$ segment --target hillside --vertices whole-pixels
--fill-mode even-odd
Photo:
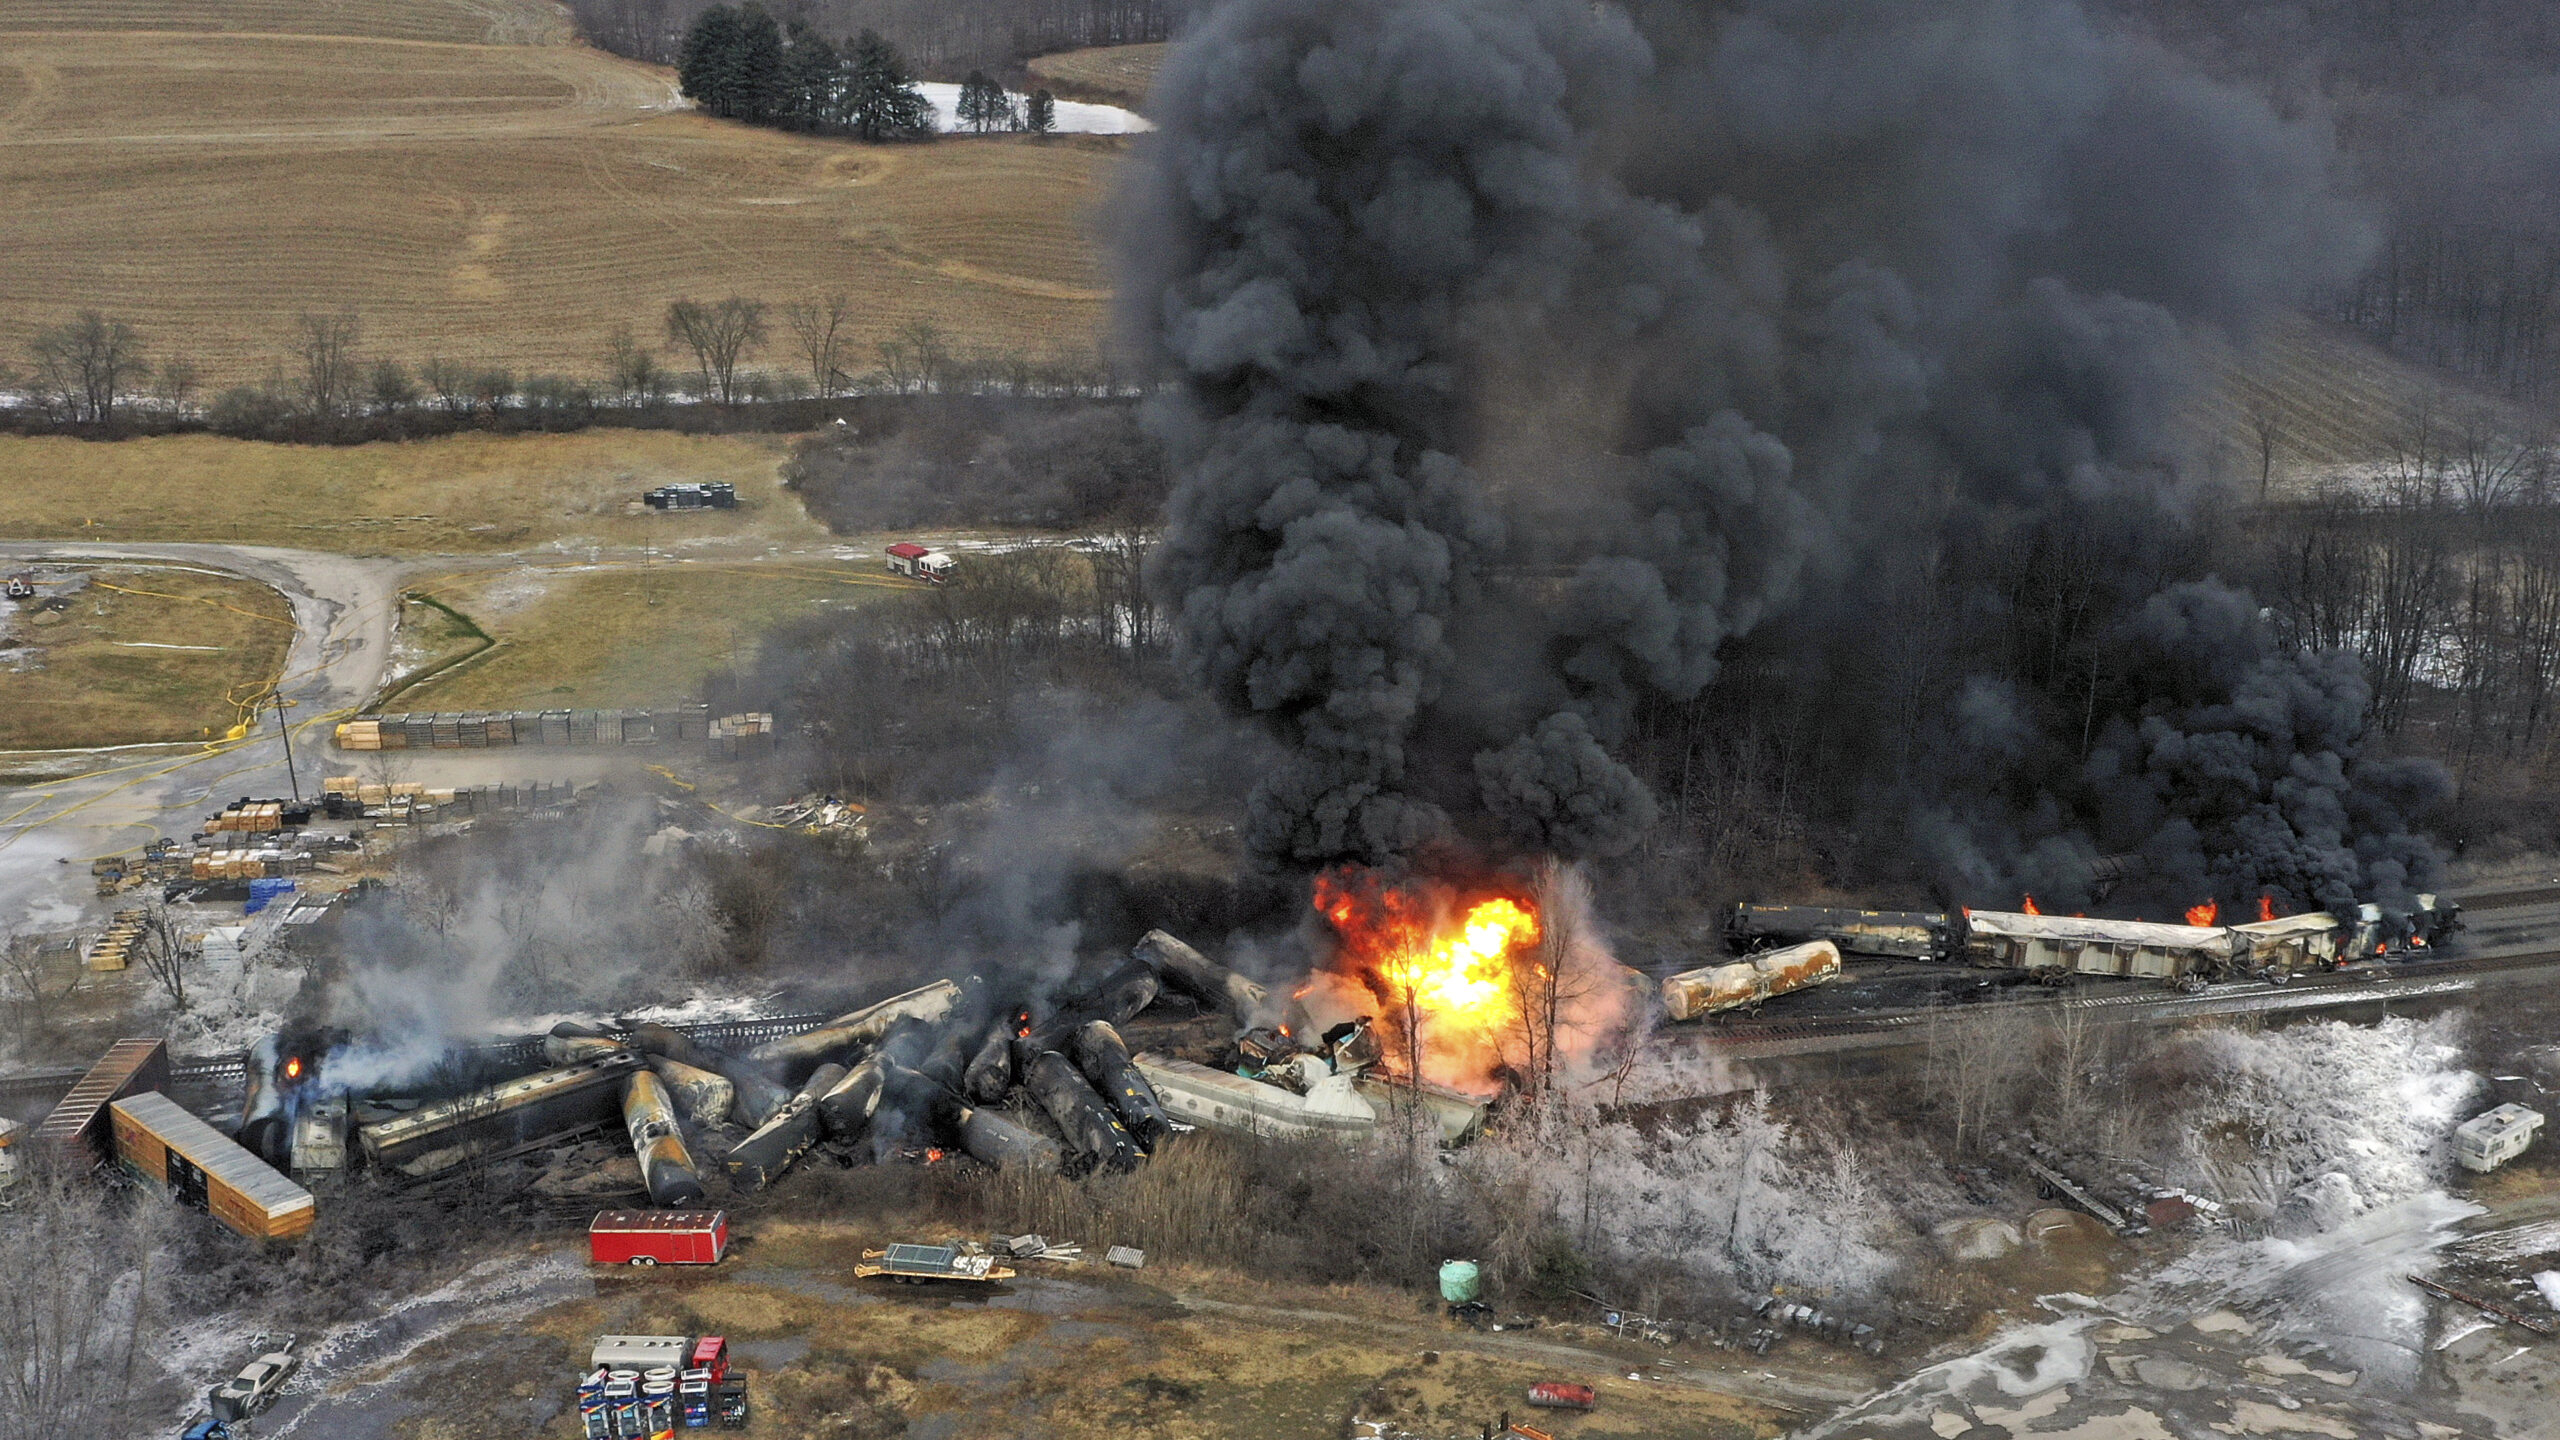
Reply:
[[[368,353],[594,375],[617,325],[656,343],[668,299],[747,293],[779,304],[842,289],[856,297],[861,351],[909,321],[930,318],[966,349],[1091,349],[1105,300],[1087,213],[1105,193],[1121,141],[1099,138],[951,140],[918,147],[869,147],[716,123],[682,109],[669,73],[573,45],[492,43],[549,36],[550,7],[495,0],[106,0],[0,0],[0,219],[0,354],[15,362],[33,329],[90,306],[135,323],[156,351],[184,350],[214,385],[254,379],[278,362],[296,312],[351,309],[362,315]],[[789,368],[787,334],[759,362]]]

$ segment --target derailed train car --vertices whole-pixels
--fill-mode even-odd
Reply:
[[[2191,988],[2247,969],[2251,950],[2250,941],[2231,927],[2182,925],[1976,910],[1964,912],[1960,958],[1978,967],[2020,969],[2050,981],[2085,976],[2149,979]]]
[[[1739,903],[1726,916],[1725,937],[1730,951],[1741,956],[1765,949],[1828,941],[1845,954],[1876,958],[1949,959],[1955,950],[1954,931],[1948,915],[1938,912],[1914,912]]]
[[[369,1162],[415,1177],[429,1176],[474,1159],[490,1159],[622,1122],[626,1080],[643,1065],[635,1055],[618,1052],[524,1076],[358,1129],[359,1142]]]

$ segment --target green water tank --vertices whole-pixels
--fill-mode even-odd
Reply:
[[[1480,1270],[1476,1262],[1463,1260],[1445,1260],[1439,1271],[1439,1287],[1444,1300],[1451,1304],[1464,1304],[1476,1301],[1480,1292]]]

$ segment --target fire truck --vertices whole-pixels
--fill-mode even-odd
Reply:
[[[949,555],[914,542],[899,542],[886,547],[887,569],[894,574],[938,584],[948,579],[955,564]]]

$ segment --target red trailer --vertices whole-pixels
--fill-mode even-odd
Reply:
[[[1530,1385],[1527,1398],[1530,1404],[1536,1407],[1580,1411],[1589,1411],[1595,1408],[1597,1396],[1593,1387],[1576,1383],[1557,1381],[1541,1381]]]
[[[660,1264],[715,1264],[723,1257],[729,1240],[725,1212],[683,1210],[601,1211],[590,1225],[591,1259],[597,1263],[649,1266]]]

